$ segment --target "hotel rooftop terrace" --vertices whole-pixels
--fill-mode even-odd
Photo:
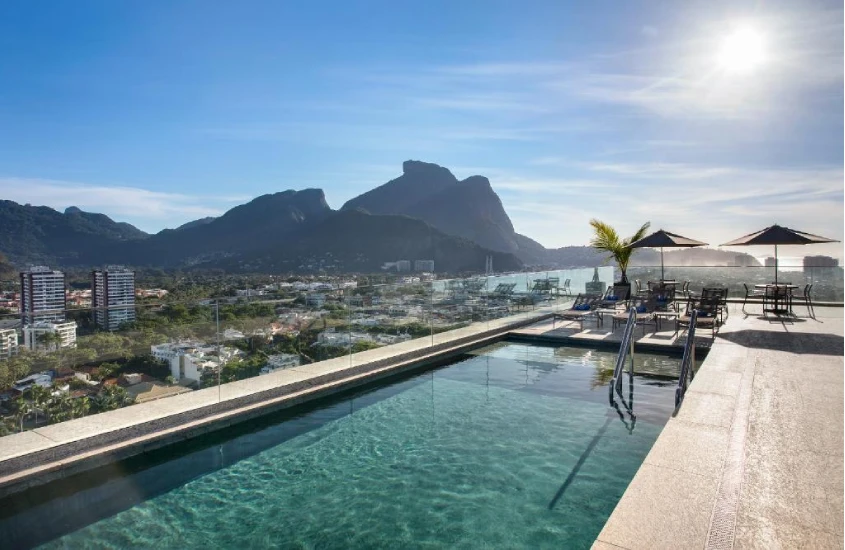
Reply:
[[[814,316],[762,316],[760,304],[729,303],[729,317],[712,339],[709,330],[699,330],[696,344],[703,359],[677,413],[668,421],[595,542],[593,548],[843,548],[843,308],[816,306]],[[0,441],[0,496],[266,413],[420,365],[503,338],[559,344],[599,345],[617,350],[622,327],[612,332],[609,321],[601,325],[589,320],[582,329],[577,322],[553,320],[551,315],[564,306],[560,303],[415,340],[172,397],[8,436]],[[671,349],[677,352],[684,341],[670,321],[659,331],[636,327],[634,350]]]

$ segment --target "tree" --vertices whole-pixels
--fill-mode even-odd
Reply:
[[[627,284],[628,282],[626,273],[633,250],[630,245],[644,236],[650,226],[650,222],[644,223],[635,234],[626,239],[621,239],[617,231],[609,225],[596,219],[591,219],[590,224],[594,231],[594,236],[590,243],[591,247],[604,251],[609,253],[609,259],[613,259],[617,264],[621,273],[621,277],[620,282]]]
[[[107,362],[100,364],[97,368],[97,378],[101,381],[106,379],[110,377],[119,370],[120,366],[116,363],[112,362]]]
[[[77,418],[85,416],[89,412],[90,408],[90,401],[88,397],[83,397],[72,400],[72,405],[71,414],[72,418]]]
[[[32,411],[35,413],[36,426],[38,422],[38,412],[45,412],[48,404],[49,404],[52,397],[51,390],[36,384],[31,387],[29,391],[29,397],[33,407]]]
[[[134,402],[134,397],[129,394],[125,389],[119,386],[106,386],[100,391],[94,399],[93,403],[97,412],[102,412],[119,408],[130,405]]]
[[[61,392],[52,398],[47,407],[46,412],[51,423],[63,422],[72,418],[72,403],[70,397],[67,392]]]
[[[34,408],[33,403],[22,396],[19,396],[14,402],[16,407],[15,418],[15,423],[20,426],[20,431],[23,432],[23,423],[26,417],[34,412]]]
[[[59,348],[62,344],[62,340],[61,335],[56,332],[44,332],[37,335],[36,339],[40,344],[44,346],[46,351],[54,350]]]

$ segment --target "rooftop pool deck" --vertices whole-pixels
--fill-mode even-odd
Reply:
[[[713,340],[709,330],[698,330],[696,348],[708,351],[676,416],[669,420],[596,540],[593,548],[843,548],[843,308],[817,306],[814,319],[807,317],[805,308],[796,308],[799,317],[762,317],[760,304],[749,304],[744,313],[739,304],[730,304],[730,315]],[[125,457],[386,376],[416,368],[503,338],[566,345],[577,344],[611,349],[618,344],[621,327],[612,332],[609,318],[602,324],[552,321],[551,314],[562,307],[558,304],[416,340],[173,397],[0,438],[0,495]],[[635,329],[636,349],[679,352],[685,338],[674,333],[674,322],[668,319],[657,333],[649,326]]]
[[[732,304],[729,319],[719,330],[707,356],[691,385],[676,417],[670,419],[594,544],[594,549],[715,548],[843,548],[843,308],[815,308],[816,319],[805,317],[805,308],[795,308],[800,318],[762,316],[760,304],[748,305],[744,314],[739,304]]]

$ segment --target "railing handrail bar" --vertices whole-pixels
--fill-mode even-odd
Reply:
[[[689,326],[687,333],[687,340],[685,344],[680,370],[678,385],[676,389],[675,404],[676,410],[683,401],[688,384],[687,379],[693,375],[693,364],[695,356],[695,333],[698,314],[698,310],[694,309],[691,314]]]
[[[632,344],[633,333],[636,325],[636,309],[632,306],[629,311],[629,315],[623,333],[619,353],[614,370],[614,374],[609,389],[611,402],[613,400],[613,391],[621,392],[621,374],[625,363],[625,359]]]

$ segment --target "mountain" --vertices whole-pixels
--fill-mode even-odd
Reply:
[[[101,250],[110,248],[115,245],[145,240],[149,235],[129,224],[116,222],[105,215],[85,212],[75,207],[70,207],[63,213],[45,206],[21,205],[12,201],[0,200],[0,248],[8,257],[10,261],[20,266],[29,264],[50,263],[65,265],[90,265],[99,255]]]
[[[8,252],[10,259],[21,267],[28,263],[43,263],[58,267],[77,267],[117,263],[139,267],[185,268],[190,266],[248,271],[302,271],[326,269],[341,271],[378,271],[384,263],[399,260],[434,259],[437,271],[477,271],[483,269],[485,256],[493,254],[498,269],[520,269],[521,261],[509,254],[496,253],[468,240],[441,232],[423,221],[406,216],[372,214],[355,208],[336,213],[329,207],[321,189],[306,189],[299,191],[291,190],[260,196],[215,218],[205,218],[149,236],[128,224],[118,223],[101,214],[86,213],[73,206],[62,213],[46,207],[22,206],[10,201],[0,201],[0,249]]]
[[[486,256],[492,255],[497,268],[503,270],[519,270],[523,265],[513,254],[490,251],[468,240],[445,234],[422,221],[404,216],[373,215],[361,210],[353,209],[333,213],[317,224],[288,238],[274,242],[267,247],[239,256],[198,265],[198,267],[222,267],[228,270],[264,272],[327,271],[378,272],[384,263],[402,260],[433,259],[438,272],[462,272],[483,270]]]
[[[176,228],[175,231],[177,231],[207,224],[218,218],[214,217],[206,217],[200,219],[194,220],[186,223]]]
[[[251,252],[285,236],[307,228],[324,219],[332,212],[321,189],[307,189],[299,191],[290,190],[260,196],[247,203],[233,208],[221,216],[203,223],[191,222],[176,229],[167,229],[131,246],[113,247],[103,253],[118,262],[135,265],[152,265],[168,267],[201,263],[216,258]]]
[[[436,164],[410,160],[404,162],[402,175],[378,187],[350,200],[340,210],[362,209],[372,214],[404,215],[420,219],[446,233],[468,239],[494,251],[513,253],[525,263],[540,264],[546,262],[545,249],[538,243],[516,233],[500,199],[493,189],[488,179],[482,176],[473,176],[460,181],[447,169]]]
[[[10,262],[8,260],[4,254],[0,253],[0,281],[6,281],[15,279],[17,277],[18,273],[14,265]]]

